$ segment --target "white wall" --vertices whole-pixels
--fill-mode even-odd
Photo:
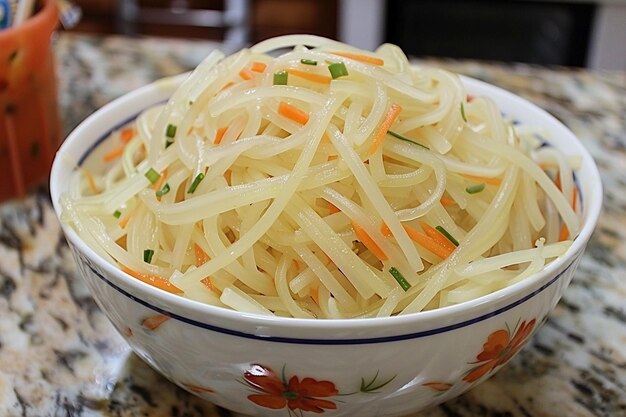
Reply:
[[[591,38],[587,60],[587,66],[595,69],[618,70],[626,71],[626,0],[588,0],[598,2],[598,9],[593,24]],[[340,0],[339,7],[339,40],[363,49],[372,50],[379,46],[384,40],[386,15],[385,0]],[[566,2],[576,2],[582,0],[556,0]]]
[[[385,20],[386,13],[384,0],[340,0],[339,5],[339,40],[365,50],[373,50],[379,46],[384,40]]]
[[[587,66],[595,69],[618,70],[626,71],[626,2],[615,2],[612,4],[601,5],[598,10],[594,22],[590,48],[588,57]]]

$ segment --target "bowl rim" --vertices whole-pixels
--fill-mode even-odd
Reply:
[[[466,76],[460,76],[464,86],[470,91],[477,89],[490,97],[499,97],[496,101],[505,100],[517,106],[521,106],[542,118],[542,125],[549,125],[573,139],[576,152],[582,156],[582,166],[587,168],[585,174],[593,185],[585,194],[583,226],[567,252],[540,271],[519,282],[484,296],[458,304],[422,312],[381,318],[314,319],[268,316],[242,312],[203,303],[163,291],[133,278],[103,259],[81,239],[75,231],[61,220],[62,208],[58,200],[63,189],[64,180],[63,171],[68,170],[66,157],[77,143],[88,138],[91,142],[84,154],[90,153],[105,134],[93,139],[92,130],[102,119],[150,94],[160,93],[173,88],[187,78],[188,72],[177,76],[162,79],[127,93],[102,107],[89,116],[73,130],[58,150],[53,163],[50,179],[50,192],[55,213],[60,222],[66,238],[81,252],[110,277],[100,277],[119,290],[121,285],[130,290],[135,301],[156,300],[176,311],[190,313],[194,316],[221,323],[227,329],[234,323],[241,323],[258,328],[292,330],[345,330],[354,331],[411,327],[436,323],[441,327],[441,323],[465,323],[486,316],[490,316],[503,309],[494,306],[510,299],[505,309],[513,308],[540,292],[556,281],[584,249],[592,234],[601,212],[603,191],[599,171],[592,157],[573,132],[552,115],[533,103],[515,94],[494,85]],[[126,112],[126,120],[133,120],[127,115],[138,113],[156,102],[152,101],[135,112]],[[189,314],[172,314],[176,317],[188,318]],[[106,130],[111,133],[113,127]]]

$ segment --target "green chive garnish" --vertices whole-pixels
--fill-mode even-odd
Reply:
[[[333,79],[335,79],[343,76],[347,76],[348,74],[347,68],[343,62],[336,62],[329,65],[328,68],[330,72]]]
[[[161,190],[156,191],[156,196],[159,197],[160,197],[166,194],[170,191],[170,187],[168,183],[165,183]]]
[[[174,141],[170,140],[166,140],[165,145],[165,147],[166,149],[174,143]]]
[[[485,184],[483,183],[479,183],[481,184],[478,184],[466,187],[466,192],[470,194],[474,194],[483,191],[485,188]]]
[[[150,249],[145,249],[143,253],[143,256],[144,262],[149,263],[151,263],[152,258],[154,254],[154,250]]]
[[[460,109],[462,117],[465,122],[467,122],[467,120],[464,109],[464,104],[462,101],[460,104]]]
[[[439,225],[434,228],[437,230],[443,235],[452,243],[456,246],[459,246],[459,242],[444,228],[441,226]]]
[[[152,168],[151,168],[145,173],[145,177],[153,184],[160,178],[160,174]]]
[[[288,81],[288,75],[287,71],[279,71],[274,74],[273,79],[273,85],[287,85]]]
[[[194,192],[200,183],[204,178],[205,177],[203,173],[199,173],[195,178],[192,183],[188,190],[188,194],[189,192],[190,194]]]
[[[392,131],[388,130],[387,133],[396,138],[419,146],[425,149],[429,150],[431,149],[424,145],[423,145],[408,138]]]
[[[120,210],[115,210],[115,212],[113,214],[114,217],[119,219],[120,218],[122,213],[121,212]]]
[[[409,288],[411,288],[411,285],[395,267],[390,267],[389,271],[394,278],[398,283],[404,291],[408,291]]]
[[[172,124],[168,124],[166,130],[166,136],[170,138],[174,138],[176,134],[177,128],[177,126]]]
[[[317,61],[308,59],[301,59],[300,63],[307,65],[313,65],[313,66],[317,65]]]

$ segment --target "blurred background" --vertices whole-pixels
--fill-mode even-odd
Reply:
[[[372,49],[384,42],[396,43],[413,56],[436,56],[586,67],[600,69],[626,69],[626,0],[509,1],[463,0],[186,0],[75,0],[83,10],[83,18],[74,31],[104,34],[144,35],[222,40],[238,47],[273,36],[290,33],[312,33],[338,39],[366,49]]]

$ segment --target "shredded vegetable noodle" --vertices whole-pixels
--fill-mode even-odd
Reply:
[[[227,57],[215,50],[185,80],[166,103],[146,110],[134,121],[118,130],[78,169],[62,199],[63,217],[89,246],[128,275],[160,289],[201,302],[249,313],[305,318],[362,318],[414,313],[461,303],[493,292],[527,278],[564,253],[579,230],[579,197],[574,175],[578,161],[539,141],[532,127],[512,125],[488,97],[469,97],[459,77],[440,69],[412,66],[399,48],[386,43],[372,53],[316,36],[294,35],[271,39]]]

